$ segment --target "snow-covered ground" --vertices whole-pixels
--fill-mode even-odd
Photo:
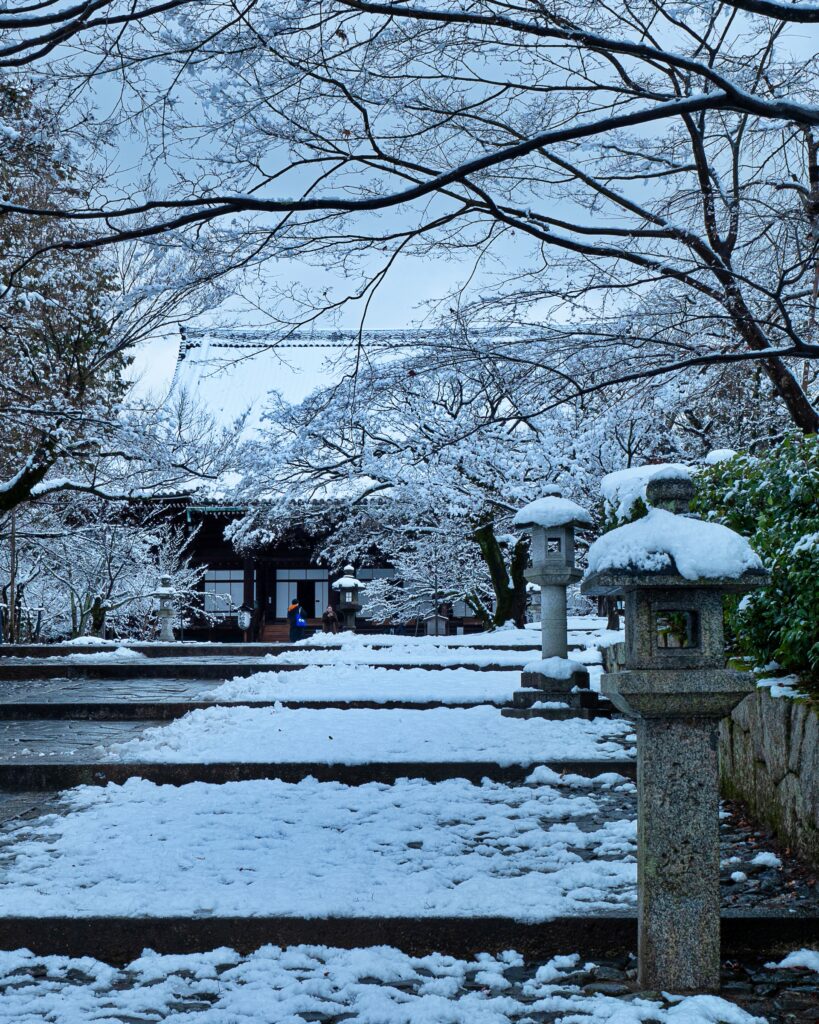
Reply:
[[[561,777],[541,767],[528,787],[486,782],[477,787],[459,779],[436,783],[407,778],[390,785],[372,783],[356,787],[308,779],[294,785],[271,779],[214,785],[159,786],[137,778],[119,786],[77,788],[64,794],[65,816],[53,814],[22,825],[4,851],[0,896],[4,915],[138,916],[143,915],[276,915],[306,917],[509,916],[528,922],[634,906],[636,874],[633,784],[613,773],[594,779]]]
[[[143,736],[112,746],[111,755],[122,761],[195,762],[292,762],[362,764],[372,762],[427,762],[488,761],[503,765],[539,763],[550,760],[612,759],[632,755],[630,722],[609,719],[552,721],[504,718],[496,708],[487,705],[464,709],[443,708],[424,711],[363,709],[356,710],[222,707],[193,711],[172,723],[146,730]]]
[[[584,993],[573,973],[590,967],[576,953],[553,958],[522,984],[511,983],[505,973],[522,968],[523,957],[511,951],[495,957],[483,953],[470,962],[438,954],[415,959],[391,947],[344,950],[321,946],[265,947],[245,958],[226,948],[190,955],[158,955],[149,951],[120,970],[90,958],[38,957],[24,950],[0,953],[0,1022],[11,1024],[79,1024],[83,1022],[160,1021],[169,1024],[303,1024],[312,1021],[344,1021],[348,1024],[515,1024],[553,1018],[566,1024],[701,1024],[765,1024],[761,1019],[718,997],[703,996],[621,999],[610,995]]]
[[[282,672],[261,672],[245,678],[238,677],[215,690],[211,688],[202,692],[202,700],[313,700],[346,701],[366,700],[378,702],[397,701],[437,701],[448,704],[471,701],[504,704],[511,700],[513,691],[519,686],[519,677],[507,671],[477,671],[462,669],[429,670],[410,666],[399,672],[389,669],[344,664],[332,666],[311,666],[302,670]]]

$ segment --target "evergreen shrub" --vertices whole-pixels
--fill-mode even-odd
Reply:
[[[732,604],[728,614],[728,626],[742,652],[753,657],[758,666],[774,660],[785,669],[815,680],[819,679],[819,438],[800,436],[789,437],[760,456],[742,454],[708,467],[697,476],[697,494],[693,508],[704,517],[724,524],[748,538],[771,573],[771,585]]]

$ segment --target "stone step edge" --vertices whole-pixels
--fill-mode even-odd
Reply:
[[[107,663],[49,664],[45,661],[37,663],[3,664],[0,658],[0,688],[3,682],[32,681],[63,678],[74,679],[109,679],[118,680],[141,679],[215,679],[222,680],[253,675],[258,673],[299,671],[309,668],[333,668],[338,666],[331,663],[320,665],[304,663],[243,663],[207,662],[184,664],[163,662],[157,659],[143,663]],[[490,663],[480,664],[469,662],[447,664],[427,663],[395,664],[373,664],[362,662],[349,666],[360,670],[373,669],[401,670],[410,668],[431,671],[462,669],[475,672],[498,671],[520,674],[521,666]]]
[[[417,956],[439,952],[461,958],[515,949],[530,961],[546,959],[555,955],[579,952],[584,959],[637,950],[637,921],[631,914],[596,913],[588,917],[562,917],[540,923],[526,923],[503,917],[424,917],[420,918],[170,917],[0,917],[0,949],[27,948],[39,955],[88,956],[122,965],[141,955],[144,949],[177,954],[207,951],[225,946],[245,955],[265,944],[281,946],[304,944],[350,948],[388,945]],[[819,917],[746,912],[722,914],[722,958],[733,958],[762,952],[770,957],[819,941]]]
[[[504,708],[505,700],[499,697],[496,701],[480,699],[448,703],[434,700],[421,701],[391,700],[378,702],[374,700],[253,700],[249,699],[196,701],[174,700],[170,701],[110,700],[0,702],[0,721],[78,720],[109,721],[166,721],[181,717],[191,711],[219,707],[269,708],[278,706],[296,710],[399,710],[416,711],[446,709],[462,710],[483,707]]]
[[[276,656],[288,652],[340,651],[345,649],[343,645],[324,645],[310,644],[297,646],[287,643],[263,643],[198,645],[194,643],[189,645],[174,644],[163,647],[156,645],[120,645],[148,658],[157,659],[172,657],[232,657],[270,654]],[[14,645],[0,644],[0,658],[41,658],[64,656],[74,654],[100,654],[113,649],[115,645],[96,646],[60,645]],[[520,644],[497,646],[491,644],[479,645],[441,644],[442,650],[502,650],[538,654],[541,649],[539,644]],[[395,645],[374,643],[369,647],[373,650],[389,650]],[[570,643],[569,650],[584,650],[582,644]],[[408,641],[418,639],[409,636]]]
[[[607,773],[616,773],[632,780],[636,778],[636,761],[626,759],[546,760],[522,764],[503,765],[488,761],[452,762],[377,762],[362,764],[291,762],[263,763],[243,762],[182,763],[46,762],[39,758],[35,761],[21,761],[0,765],[0,790],[19,792],[64,790],[79,785],[123,784],[128,778],[141,778],[163,785],[182,785],[192,782],[219,783],[267,779],[295,782],[311,777],[319,781],[339,782],[348,785],[360,785],[372,782],[391,784],[402,778],[419,778],[434,782],[461,778],[478,785],[484,779],[513,784],[521,783],[538,767],[542,765],[556,772],[591,777]]]

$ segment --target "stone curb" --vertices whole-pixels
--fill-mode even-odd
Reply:
[[[535,768],[542,765],[555,771],[591,777],[611,771],[631,779],[636,778],[636,762],[627,760],[576,760],[543,761],[526,764],[502,765],[492,762],[379,762],[356,765],[300,762],[265,763],[242,762],[186,763],[48,762],[39,759],[0,765],[0,789],[13,792],[62,790],[81,785],[123,784],[129,778],[138,777],[163,785],[182,785],[193,782],[216,783],[268,779],[296,782],[311,777],[319,781],[334,781],[349,785],[360,785],[372,782],[391,784],[400,778],[419,778],[434,782],[462,778],[477,785],[484,779],[512,784],[522,783]]]
[[[290,709],[319,710],[327,709],[350,710],[406,710],[465,709],[488,706],[500,709],[502,704],[487,700],[461,701],[454,703],[435,701],[412,701],[396,700],[379,702],[372,700],[333,701],[329,700],[283,700],[139,701],[101,701],[0,703],[0,720],[63,720],[116,721],[148,720],[159,721],[176,719],[194,710],[204,710],[215,707],[235,707],[268,708],[278,706]]]
[[[267,943],[277,945],[314,944],[349,948],[388,945],[417,956],[438,952],[465,959],[483,951],[495,954],[513,948],[530,960],[544,960],[555,955],[578,951],[585,958],[635,950],[637,938],[636,917],[601,913],[590,917],[563,917],[535,925],[501,917],[450,918],[336,918],[252,917],[154,918],[88,917],[0,918],[0,949],[28,948],[38,955],[90,956],[120,965],[138,957],[146,947],[161,953],[197,953],[227,945],[244,955]],[[768,956],[819,940],[819,917],[746,914],[724,915],[721,922],[723,960],[762,952]]]

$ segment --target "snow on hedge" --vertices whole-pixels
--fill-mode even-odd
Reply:
[[[5,850],[0,892],[4,916],[278,915],[321,918],[331,916],[510,916],[525,922],[634,906],[636,878],[636,821],[616,815],[623,797],[613,797],[609,779],[587,788],[573,787],[551,773],[542,784],[512,787],[488,781],[477,787],[461,779],[435,783],[417,779],[355,787],[307,779],[296,784],[263,780],[216,785],[195,783],[175,788],[133,778],[121,786],[81,787],[62,795],[68,813],[26,822],[15,845]],[[620,778],[622,791],[632,795],[634,784]]]
[[[611,569],[626,569],[649,572],[675,568],[684,578],[692,580],[724,577],[737,578],[748,570],[760,570],[763,564],[746,539],[724,526],[674,514],[666,510],[651,508],[645,517],[604,534],[589,548],[587,575]]]
[[[525,527],[535,525],[548,529],[575,523],[591,526],[592,522],[590,514],[578,504],[566,498],[554,496],[547,496],[531,502],[520,509],[513,519],[513,524],[520,527]]]
[[[81,1021],[160,1020],[168,1024],[268,1024],[272,1021],[305,1024],[309,1021],[345,1020],[346,1024],[521,1024],[536,1014],[580,1024],[638,1024],[650,1020],[662,1024],[761,1024],[761,1019],[716,996],[690,996],[679,999],[622,998],[582,991],[575,973],[591,967],[576,954],[557,956],[540,966],[535,976],[521,984],[505,975],[523,967],[523,957],[510,950],[496,957],[484,952],[468,962],[438,953],[416,958],[388,946],[349,950],[305,945],[283,949],[267,945],[245,957],[225,948],[194,954],[159,955],[149,950],[121,969],[90,958],[42,957],[25,950],[0,952],[0,1021],[10,1024],[77,1024]]]
[[[201,762],[303,762],[327,764],[364,764],[372,762],[423,762],[488,761],[504,765],[531,764],[560,759],[609,759],[629,756],[626,738],[632,727],[628,722],[607,719],[554,721],[505,719],[495,707],[481,706],[467,709],[392,710],[388,713],[377,709],[310,709],[223,707],[196,710],[171,723],[146,730],[140,737],[111,746],[111,754],[119,760],[180,763]]]
[[[516,674],[505,671],[474,671],[463,669],[431,670],[409,667],[400,671],[341,664],[332,666],[310,666],[301,670],[282,672],[261,672],[245,678],[236,678],[215,690],[211,687],[202,692],[201,700],[311,700],[350,701],[367,700],[381,703],[389,701],[437,701],[448,704],[470,701],[481,701],[498,704],[508,703],[519,683]]]
[[[422,665],[448,666],[471,665],[497,665],[513,667],[521,667],[540,646],[538,634],[537,644],[532,644],[528,650],[518,651],[506,648],[450,647],[423,644],[411,638],[400,644],[393,644],[381,649],[368,645],[344,645],[341,650],[330,648],[311,650],[303,647],[265,656],[265,660],[272,664],[283,663],[306,665],[314,664],[389,665],[415,666]]]
[[[607,474],[601,480],[600,489],[608,509],[620,520],[628,517],[635,502],[639,499],[646,501],[646,486],[651,479],[691,479],[691,471],[687,466],[677,463],[668,463],[627,468]]]

